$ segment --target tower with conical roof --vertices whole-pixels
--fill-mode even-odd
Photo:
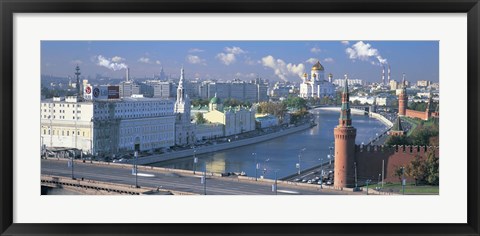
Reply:
[[[194,127],[191,123],[191,108],[189,96],[185,94],[185,91],[184,84],[185,86],[184,69],[182,65],[181,73],[177,90],[177,99],[175,103],[175,112],[177,116],[176,123],[176,145],[182,145],[189,144],[193,143],[195,138],[194,135]]]
[[[405,75],[403,72],[402,85],[401,91],[398,97],[398,115],[401,116],[405,116],[408,103],[408,98],[406,90],[405,79]]]
[[[352,125],[351,113],[349,103],[348,78],[345,74],[345,85],[342,94],[342,103],[338,127],[334,128],[335,148],[334,178],[334,186],[338,188],[349,187],[354,187],[355,157],[355,147],[356,129]]]
[[[396,119],[396,120],[391,129],[388,133],[389,135],[394,136],[401,136],[405,135],[405,131],[404,131],[401,123],[401,119],[398,115]]]
[[[184,83],[185,83],[184,73],[184,69],[182,66],[181,71],[181,73],[177,90],[177,97],[175,105],[175,112],[178,113],[184,114],[185,118],[189,120],[190,118],[190,100],[186,94],[185,93]]]

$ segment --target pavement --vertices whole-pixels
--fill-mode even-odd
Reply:
[[[180,173],[172,171],[150,171],[143,169],[138,169],[138,185],[147,187],[188,192],[199,194],[204,194],[204,186],[201,182],[201,173],[197,172],[197,175]],[[266,181],[248,181],[235,177],[223,177],[207,176],[206,187],[207,195],[273,195],[276,193],[272,191],[272,182]],[[99,165],[89,163],[75,162],[74,169],[74,177],[135,186],[135,176],[132,172],[130,165],[115,166]],[[278,185],[277,195],[339,195],[352,194],[347,192],[336,191],[328,189],[320,189],[313,187],[298,186],[284,183]],[[41,159],[41,174],[70,177],[72,173],[71,169],[67,164],[66,160]]]

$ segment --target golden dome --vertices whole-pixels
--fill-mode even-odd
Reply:
[[[312,68],[312,70],[318,70],[323,71],[324,69],[323,64],[322,66],[318,60],[317,63],[314,64]]]

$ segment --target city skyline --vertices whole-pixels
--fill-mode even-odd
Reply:
[[[125,67],[130,67],[130,77],[135,78],[149,78],[159,74],[163,67],[166,76],[179,77],[178,68],[183,66],[189,68],[185,75],[187,80],[198,78],[203,80],[214,79],[226,81],[235,79],[250,80],[258,77],[275,81],[287,81],[300,83],[302,73],[310,73],[311,66],[318,61],[325,67],[326,74],[332,73],[335,79],[343,78],[343,74],[349,74],[350,78],[361,79],[367,82],[381,82],[383,65],[385,69],[385,80],[390,67],[392,80],[400,81],[404,72],[408,81],[428,80],[434,82],[439,82],[439,41],[42,41],[41,74],[63,77],[73,76],[73,67],[79,65],[82,69],[82,76],[94,78],[98,75],[115,78],[125,78]]]

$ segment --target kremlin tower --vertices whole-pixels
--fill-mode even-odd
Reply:
[[[403,74],[402,84],[402,88],[398,99],[398,115],[401,116],[405,116],[408,102],[408,98],[406,90],[405,81],[405,74]]]
[[[334,186],[338,188],[349,187],[353,187],[354,183],[354,173],[355,147],[356,129],[352,125],[351,114],[349,104],[348,82],[347,75],[345,75],[345,84],[342,96],[342,101],[341,112],[339,120],[339,125],[334,129],[335,147],[334,179]]]

